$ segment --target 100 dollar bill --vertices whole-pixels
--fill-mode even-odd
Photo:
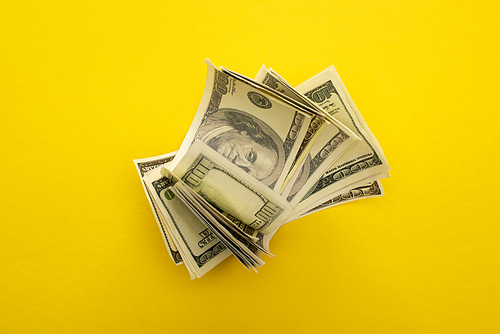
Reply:
[[[328,167],[325,171],[300,199],[292,201],[295,206],[294,216],[298,216],[331,197],[333,193],[343,190],[349,191],[350,185],[363,181],[364,183],[371,182],[387,176],[390,169],[384,155],[370,130],[358,119],[359,113],[351,100],[347,98],[345,86],[338,82],[336,72],[332,66],[318,74],[297,87],[299,91],[319,105],[359,136],[362,140],[354,145],[336,161]],[[378,178],[370,179],[375,174]]]
[[[140,179],[147,198],[152,210],[170,256],[176,265],[180,265],[183,261],[179,251],[176,247],[172,238],[166,226],[166,222],[162,218],[157,208],[156,208],[143,178],[148,172],[172,161],[177,152],[173,152],[162,155],[143,159],[135,159],[134,163],[139,174]]]
[[[236,218],[256,231],[267,234],[281,225],[293,211],[292,206],[276,193],[233,165],[204,143],[196,140],[176,167],[172,168],[172,173],[177,176],[189,187],[214,207]],[[168,176],[170,172],[162,168],[162,174]]]
[[[198,278],[202,276],[230,255],[232,254],[221,242],[193,213],[173,192],[171,188],[173,184],[172,180],[160,174],[160,169],[155,169],[145,175],[144,180],[154,202],[176,246],[179,251],[192,278]]]
[[[231,76],[217,69],[207,59],[207,80],[202,100],[187,135],[180,148],[178,154],[172,163],[172,169],[177,166],[195,140],[200,140],[234,165],[253,177],[264,185],[277,191],[279,191],[294,160],[307,131],[311,116],[277,98],[258,89],[246,82]]]

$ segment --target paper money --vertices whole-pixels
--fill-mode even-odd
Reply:
[[[335,196],[321,204],[301,215],[300,217],[304,217],[317,212],[327,209],[331,208],[338,205],[343,204],[361,199],[384,196],[383,188],[381,182],[376,181],[352,189],[342,194]]]
[[[134,160],[134,163],[138,172],[144,190],[163,238],[170,256],[174,262],[178,265],[182,264],[182,258],[174,243],[172,238],[167,229],[166,224],[162,219],[157,209],[154,205],[150,194],[147,189],[145,182],[142,180],[146,173],[168,163],[173,160],[177,152],[173,152],[145,159],[138,159]]]
[[[146,194],[170,255],[176,264],[184,264],[192,278],[200,278],[232,253],[248,270],[263,266],[262,254],[270,255],[269,242],[283,224],[334,206],[356,200],[381,196],[385,193],[379,180],[389,176],[389,167],[379,144],[359,112],[333,66],[322,72],[295,88],[273,70],[262,67],[255,80],[224,68],[218,70],[207,60],[207,81],[202,100],[180,151],[151,158],[134,160]]]
[[[318,104],[339,121],[356,133],[362,140],[354,145],[334,163],[323,174],[308,190],[306,194],[292,202],[295,207],[294,214],[302,213],[314,207],[317,202],[322,202],[333,193],[361,180],[369,182],[368,178],[372,175],[377,175],[386,172],[390,169],[381,150],[371,139],[373,135],[369,135],[370,131],[362,126],[344,92],[344,87],[339,83],[332,67],[315,76],[298,86],[297,90]]]
[[[174,195],[171,189],[172,181],[160,174],[160,169],[155,169],[145,175],[144,180],[156,205],[166,224],[167,229],[172,236],[188,270],[193,278],[198,278],[202,276],[231,254],[231,253],[209,229],[186,206],[179,198]]]
[[[208,205],[203,199],[199,197],[188,187],[182,183],[179,179],[170,189],[174,195],[182,201],[191,211],[231,252],[248,270],[253,269],[257,271],[256,267],[261,267],[264,263],[259,256],[238,239],[244,238],[246,242],[251,242],[251,239],[232,225],[230,221],[225,220],[222,215]]]
[[[172,168],[176,167],[196,138],[203,142],[238,167],[271,189],[280,189],[306,134],[311,117],[303,112],[274,97],[260,92],[250,85],[233,77],[217,69],[207,59],[207,81],[203,97],[188,133],[179,150],[178,154],[172,163]]]
[[[231,215],[252,228],[265,234],[280,226],[293,211],[293,207],[275,192],[258,182],[249,175],[236,168],[229,162],[215,152],[203,142],[197,140],[191,146],[184,157],[176,167],[170,170],[181,179],[195,192],[216,208]],[[169,171],[162,167],[162,175],[168,175]]]
[[[328,123],[315,116],[309,125],[308,130],[299,150],[298,155],[291,168],[285,181],[285,187],[281,189],[281,193],[290,203],[296,198],[294,205],[306,194],[309,189],[333,162],[339,159],[340,156],[354,144],[361,139],[348,128],[324,111],[317,105],[290,85],[274,71],[268,70],[263,65],[255,79],[301,103],[306,104],[310,107],[320,110],[324,113],[329,115],[332,121]],[[286,182],[291,182],[287,187]]]

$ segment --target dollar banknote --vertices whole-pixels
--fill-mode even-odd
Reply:
[[[380,181],[375,181],[358,187],[353,188],[346,192],[339,195],[335,196],[310,210],[300,215],[300,217],[304,217],[317,212],[334,207],[335,206],[362,199],[384,196],[384,193],[382,185]]]
[[[173,261],[178,265],[183,264],[182,256],[176,245],[183,242],[188,243],[189,249],[195,250],[194,255],[183,255],[191,259],[191,262],[186,265],[193,278],[201,277],[205,272],[195,268],[208,258],[213,255],[213,252],[200,256],[200,252],[196,252],[196,245],[189,245],[189,241],[197,241],[199,247],[203,247],[216,239],[208,227],[198,234],[204,237],[201,240],[189,238],[183,238],[183,240],[177,240],[172,237],[173,231],[173,227],[167,223],[173,218],[161,214],[161,204],[152,192],[152,187],[147,188],[148,181],[155,180],[151,184],[157,184],[170,185],[165,193],[172,202],[166,202],[167,205],[175,205],[170,209],[171,215],[176,216],[176,208],[182,207],[182,211],[187,209],[178,202],[178,198],[173,200],[175,190],[171,186],[173,182],[164,177],[158,173],[144,177],[154,169],[165,166],[172,160],[177,152],[174,152],[166,154],[144,159],[136,159],[134,162],[138,171],[147,197],[158,224],[168,250]],[[234,217],[224,212],[225,217],[229,220],[239,229],[243,231],[248,235],[254,236],[254,242],[249,242],[247,238],[242,238],[238,235],[232,234],[233,243],[238,242],[240,248],[248,249],[252,254],[253,259],[255,259],[254,264],[258,262],[260,266],[264,263],[259,258],[263,252],[272,255],[269,251],[269,242],[273,234],[268,236],[261,233],[244,224]],[[191,225],[191,221],[187,221],[182,219],[177,219],[176,223],[182,229]],[[224,248],[219,245],[214,251]],[[214,267],[209,265],[205,269]],[[231,253],[239,251],[234,249]]]
[[[188,207],[175,195],[171,188],[173,184],[172,180],[160,174],[160,169],[156,168],[147,173],[143,179],[150,193],[155,205],[162,217],[169,234],[172,236],[172,240],[180,253],[188,270],[191,274],[191,278],[199,278],[209,271],[231,254],[231,253],[226,247]]]
[[[137,159],[133,161],[139,174],[140,180],[153,213],[161,233],[170,256],[174,262],[178,265],[182,264],[183,261],[181,256],[173,241],[172,237],[168,231],[166,226],[166,222],[163,221],[159,212],[154,203],[143,179],[146,173],[150,172],[150,171],[168,163],[172,161],[177,152],[173,152],[145,159]]]
[[[299,150],[298,155],[285,180],[285,184],[280,192],[290,203],[295,198],[301,198],[334,161],[335,161],[354,144],[361,139],[348,128],[330,115],[332,121],[328,122],[314,116],[309,125],[308,130]],[[313,108],[322,110],[322,108],[303,95],[289,84],[275,72],[267,69],[263,65],[257,75],[256,80],[296,100]]]
[[[216,68],[207,59],[207,80],[202,100],[187,135],[180,148],[178,154],[172,163],[172,168],[176,167],[195,140],[200,140],[233,164],[273,190],[280,189],[294,160],[307,131],[310,122],[311,116],[275,97],[258,90],[250,84],[234,77]]]
[[[304,213],[330,198],[332,194],[344,189],[348,191],[351,185],[361,181],[368,183],[379,179],[369,179],[374,176],[381,178],[388,176],[389,167],[384,155],[379,146],[373,140],[374,136],[368,128],[363,126],[354,110],[352,100],[347,99],[345,87],[338,82],[335,70],[332,66],[295,88],[306,96],[322,107],[329,113],[363,139],[355,144],[326,170],[307,191],[305,195],[293,199],[292,204],[295,208],[294,217]]]
[[[256,270],[263,265],[262,254],[270,255],[269,242],[283,224],[337,205],[357,200],[382,196],[384,192],[380,180],[389,176],[389,168],[381,147],[358,110],[333,66],[313,77],[295,88],[274,71],[263,66],[254,80],[225,68],[217,69],[207,60],[207,80],[202,100],[179,151],[151,158],[134,160],[146,194],[170,255],[176,264],[184,264],[193,279],[201,277],[231,254],[247,268]]]
[[[226,212],[251,228],[264,234],[268,233],[281,225],[293,211],[292,206],[277,193],[260,183],[255,181],[251,176],[235,167],[228,161],[215,152],[203,142],[196,140],[190,147],[178,165],[170,169],[162,168],[163,175],[167,176],[171,172],[177,176],[195,192],[213,206],[222,212]]]

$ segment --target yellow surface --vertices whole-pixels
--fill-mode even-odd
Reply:
[[[1,150],[0,333],[500,333],[500,302],[499,153],[499,33],[499,1],[223,1],[92,1],[3,1],[0,12],[0,144]],[[385,197],[351,203],[292,222],[280,230],[270,245],[277,257],[269,260],[258,274],[247,272],[232,256],[200,280],[191,281],[186,270],[171,263],[131,160],[178,150],[201,98],[205,82],[207,56],[215,63],[253,77],[264,62],[295,85],[334,64],[365,119],[380,142],[392,169],[391,178],[384,181]]]

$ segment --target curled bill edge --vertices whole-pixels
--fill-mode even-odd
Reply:
[[[192,205],[200,204],[203,208],[202,209],[207,212],[226,226],[232,231],[242,237],[252,245],[267,255],[274,257],[274,255],[256,243],[259,239],[247,233],[241,229],[230,220],[221,213],[203,198],[195,192],[187,185],[176,175],[166,167],[161,167],[161,174],[166,177],[175,179],[176,183],[180,184],[179,190],[184,193],[185,197],[190,196],[186,199],[191,199],[194,203],[186,204],[192,209]]]
[[[134,159],[133,161],[135,165],[143,188],[153,213],[155,220],[156,221],[169,255],[174,263],[178,266],[183,264],[183,258],[179,255],[180,259],[176,257],[176,253],[180,253],[176,247],[172,237],[161,217],[153,202],[153,200],[144,180],[143,179],[144,175],[152,170],[169,163],[174,158],[178,151],[174,151],[169,153],[148,158],[138,159]],[[141,172],[141,164],[149,165],[146,167],[153,167],[147,172]]]
[[[283,223],[294,210],[293,206],[272,189],[264,185],[257,179],[232,163],[200,140],[195,140],[183,158],[177,166],[167,168],[180,178],[197,192],[203,197],[217,200],[215,204],[211,204],[221,211],[226,212],[253,229],[263,234],[267,234]]]

